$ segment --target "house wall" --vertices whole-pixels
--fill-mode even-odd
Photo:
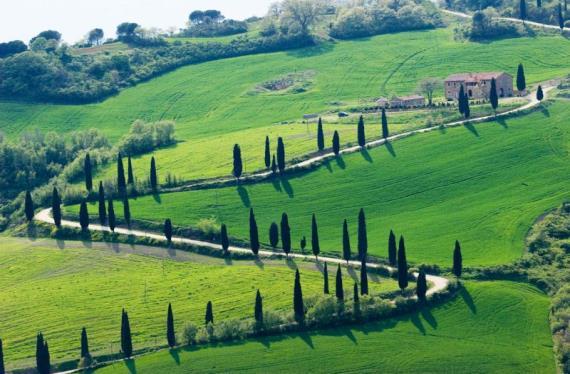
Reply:
[[[491,79],[487,80],[482,80],[477,82],[445,81],[444,84],[445,97],[449,100],[458,100],[460,89],[463,84],[466,93],[473,99],[488,99],[490,95],[491,83]],[[501,74],[496,79],[497,94],[501,97],[508,97],[513,96],[513,78],[506,74]]]

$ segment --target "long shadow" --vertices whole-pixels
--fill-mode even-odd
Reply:
[[[281,179],[281,184],[282,182],[283,187],[289,198],[293,198],[294,196],[294,192],[293,188],[289,182],[289,181],[284,175]]]
[[[169,352],[169,353],[175,362],[177,366],[180,366],[180,359],[178,350],[174,349],[170,349]]]
[[[422,335],[426,335],[426,331],[425,328],[422,323],[418,313],[413,313],[410,318],[411,321],[414,325],[419,331]]]
[[[475,127],[470,123],[465,123],[463,126],[473,134],[477,137],[479,137],[479,134]]]
[[[255,257],[257,258],[254,260],[255,265],[259,267],[260,269],[264,269],[264,264],[259,257]]]
[[[293,258],[289,257],[286,260],[286,264],[290,269],[295,270],[299,267],[297,265]]]
[[[134,359],[127,359],[129,360],[125,360],[125,365],[126,365],[128,369],[131,374],[135,374],[137,373],[136,364]]]
[[[347,270],[347,272],[354,281],[358,281],[358,276],[354,269],[352,267],[348,267]]]
[[[550,113],[547,107],[545,107],[541,105],[541,113],[546,117],[550,117]]]
[[[32,221],[27,224],[27,238],[31,241],[36,241],[37,237],[37,229],[35,223]]]
[[[264,347],[269,348],[271,347],[271,339],[270,339],[266,337],[262,337],[257,339]]]
[[[56,242],[59,249],[65,249],[65,241],[61,239],[56,239]]]
[[[338,166],[339,167],[344,170],[345,168],[346,170],[346,164],[342,156],[340,155],[335,158],[337,159],[335,159]]]
[[[156,203],[161,204],[162,202],[161,198],[160,193],[159,194],[156,190],[152,195],[154,200],[155,200]]]
[[[81,240],[83,245],[87,248],[92,248],[92,239],[90,231],[86,230],[81,232]]]
[[[330,161],[326,161],[325,160],[324,165],[329,172],[330,173],[334,172],[333,171],[332,167],[330,163]]]
[[[473,314],[477,314],[477,309],[473,299],[472,298],[468,291],[464,288],[462,288],[459,293],[470,310]]]
[[[437,329],[438,325],[438,324],[435,318],[428,307],[424,307],[423,309],[422,307],[421,314],[422,316],[426,321],[433,329]]]
[[[224,255],[224,260],[225,264],[230,266],[233,265],[233,261],[231,255],[229,254],[225,256]]]
[[[396,154],[395,149],[393,147],[392,143],[387,141],[385,144],[386,148],[391,155],[393,157],[397,157]]]
[[[505,118],[503,117],[499,117],[495,120],[505,129],[508,129],[509,127],[507,123]]]
[[[172,258],[176,258],[177,256],[177,252],[175,248],[170,245],[167,249],[168,256]]]
[[[297,335],[312,349],[314,349],[314,345],[311,337],[309,333],[305,332],[302,332]]]
[[[367,162],[372,163],[373,163],[373,160],[369,152],[366,148],[362,148],[360,152],[363,157]]]
[[[271,182],[274,188],[277,192],[282,192],[282,189],[279,180],[275,178],[273,178]]]
[[[251,207],[251,202],[249,196],[249,194],[246,188],[240,185],[240,186],[237,187],[237,191],[244,206],[247,208]]]

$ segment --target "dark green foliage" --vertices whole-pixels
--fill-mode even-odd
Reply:
[[[122,196],[126,193],[126,184],[124,172],[124,167],[121,154],[119,152],[117,160],[117,186],[119,194]]]
[[[300,241],[300,247],[302,251],[304,251],[306,247],[307,241],[306,242],[306,238],[307,237],[303,236]]]
[[[458,109],[460,114],[465,115],[465,105],[466,107],[465,98],[465,92],[464,87],[465,86],[461,85],[460,90],[458,96]]]
[[[131,216],[130,209],[129,200],[127,196],[126,195],[123,199],[123,207],[124,219],[128,226],[130,226],[131,220]]]
[[[36,348],[36,368],[39,374],[49,374],[51,370],[51,366],[49,349],[47,341],[45,341],[41,332],[37,335]]]
[[[171,243],[173,231],[172,222],[171,224],[171,219],[166,219],[164,223],[164,233],[166,240],[167,238],[168,243]]]
[[[2,339],[0,339],[0,374],[5,374],[4,356],[3,353],[3,346]]]
[[[223,225],[222,223],[220,232],[221,240],[221,245],[224,252],[227,252],[229,248],[229,240],[228,236],[227,227],[224,223]]]
[[[84,327],[82,328],[81,337],[81,353],[80,358],[87,358],[91,357],[89,349],[88,337],[87,335],[86,328]]]
[[[467,94],[465,94],[464,97],[464,106],[465,104],[464,111],[464,115],[467,120],[470,116],[470,106],[469,99]]]
[[[116,225],[116,219],[114,210],[113,201],[112,199],[109,199],[108,204],[108,225],[111,231],[114,232]]]
[[[417,279],[416,291],[416,295],[417,295],[419,301],[424,302],[425,302],[426,298],[426,294],[428,289],[425,271],[422,269],[420,269],[419,272]]]
[[[157,175],[155,158],[153,157],[151,157],[150,170],[150,184],[152,189],[155,190],[157,189],[158,183],[158,179]]]
[[[456,240],[455,245],[453,256],[453,266],[452,270],[453,274],[457,277],[460,277],[462,272],[462,257],[460,244],[458,240]]]
[[[396,237],[392,229],[390,231],[388,243],[388,252],[389,264],[392,266],[396,266],[397,262],[397,252],[396,241]]]
[[[61,211],[61,201],[57,188],[54,187],[52,195],[52,214],[54,221],[55,226],[59,228],[61,227],[62,214]]]
[[[210,301],[208,301],[206,309],[205,320],[205,324],[207,325],[210,323],[214,324],[214,319],[212,302]]]
[[[318,121],[317,138],[317,142],[318,150],[321,151],[324,149],[325,143],[323,129],[322,123],[322,119],[319,117]]]
[[[33,220],[34,214],[34,206],[32,198],[30,191],[26,191],[24,206],[24,210],[27,221],[30,222]]]
[[[286,213],[283,213],[281,219],[280,227],[281,229],[281,235],[282,247],[287,257],[291,250],[291,232],[289,224],[288,217]]]
[[[23,41],[19,40],[15,40],[8,42],[4,43],[0,43],[0,58],[4,58],[20,53],[25,52],[28,48],[26,44]]]
[[[128,158],[127,173],[127,184],[132,185],[134,185],[134,172],[133,170],[131,157],[129,154]]]
[[[354,303],[359,303],[359,294],[358,285],[355,281],[353,289],[353,299]]]
[[[282,174],[285,170],[286,165],[285,156],[285,148],[284,143],[282,137],[278,137],[277,152],[277,165],[280,172]]]
[[[85,184],[86,190],[90,192],[91,191],[93,187],[92,176],[92,165],[89,153],[87,153],[84,160],[84,168]]]
[[[559,26],[562,31],[564,29],[565,19],[562,9],[562,5],[560,4],[558,4],[557,10],[558,20]],[[565,3],[566,5],[566,2]]]
[[[84,231],[88,230],[89,222],[89,215],[86,201],[82,201],[80,205],[79,217],[80,225],[83,231]]]
[[[329,288],[328,269],[326,261],[324,265],[323,276],[324,281],[323,290],[324,294],[329,294]]]
[[[260,327],[263,323],[263,300],[259,290],[258,288],[256,295],[254,312],[254,316],[255,320]]]
[[[105,225],[107,220],[107,214],[105,200],[105,194],[103,184],[101,180],[99,184],[98,197],[98,207],[99,221],[101,225]]]
[[[259,251],[260,246],[259,239],[258,228],[255,217],[254,213],[253,208],[250,209],[249,222],[249,226],[250,246],[253,253],[253,254],[257,255]]]
[[[265,145],[265,150],[264,159],[266,167],[266,168],[270,168],[271,164],[270,142],[270,141],[268,136],[266,136]]]
[[[381,115],[382,131],[382,137],[385,139],[389,137],[388,121],[387,118],[386,111],[383,107]]]
[[[312,251],[314,256],[318,259],[318,256],[320,252],[320,245],[319,241],[318,228],[315,214],[313,214],[312,217],[311,235],[312,243]]]
[[[543,90],[541,86],[542,85],[539,85],[537,90],[536,97],[538,101],[542,101],[544,99],[544,95]]]
[[[516,81],[517,90],[520,92],[524,91],[526,88],[526,81],[524,69],[522,63],[519,63],[517,70],[517,74]],[[520,0],[523,1],[525,0]]]
[[[525,20],[527,19],[527,9],[526,0],[520,0],[519,5],[519,15],[520,19],[524,21]]]
[[[276,174],[277,170],[277,168],[276,157],[274,153],[273,155],[271,165],[271,170],[273,174]]]
[[[404,237],[400,236],[399,246],[398,251],[398,280],[399,288],[403,291],[408,285],[408,266],[406,257]]]
[[[361,260],[361,270],[360,277],[361,291],[362,295],[367,295],[369,291],[368,286],[367,264],[365,260],[364,259],[362,262]]]
[[[232,172],[235,178],[239,180],[241,176],[243,171],[243,167],[241,154],[241,150],[239,145],[235,143],[233,150],[233,170]]]
[[[296,270],[294,286],[294,301],[293,299],[294,315],[295,319],[298,323],[303,324],[305,317],[305,311],[301,285],[300,278],[299,270],[297,268]]]
[[[368,246],[367,235],[366,222],[364,210],[362,208],[359,212],[358,221],[358,251],[360,261],[366,260]]]
[[[336,156],[338,156],[340,152],[340,138],[337,130],[335,130],[333,135],[332,144],[333,151]]]
[[[336,277],[336,296],[339,301],[344,301],[344,294],[342,277],[342,273],[341,268],[339,263],[337,270]]]
[[[364,121],[362,114],[359,118],[359,120],[357,128],[357,133],[358,143],[360,147],[364,147],[366,143]]]
[[[347,263],[348,265],[348,262],[351,258],[351,249],[349,233],[348,228],[347,220],[345,219],[343,223],[343,258]]]
[[[174,318],[171,303],[169,303],[167,313],[167,330],[166,334],[168,346],[172,348],[176,345],[176,341],[174,323]]]
[[[126,358],[131,358],[133,350],[132,342],[131,329],[128,314],[123,308],[122,312],[121,329],[121,351]]]
[[[497,90],[496,86],[496,82],[495,78],[492,78],[491,82],[490,95],[490,102],[494,112],[496,112],[499,103]]]
[[[536,4],[537,8],[541,8],[542,6],[542,0],[536,0]]]
[[[270,244],[274,250],[277,246],[279,241],[279,229],[278,225],[274,222],[270,225],[269,234],[269,240]]]

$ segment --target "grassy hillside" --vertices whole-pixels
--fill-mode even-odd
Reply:
[[[87,327],[90,347],[94,353],[118,353],[120,336],[120,314],[123,307],[129,312],[135,348],[165,344],[165,321],[168,302],[172,303],[175,314],[177,330],[186,322],[203,323],[206,303],[212,300],[216,319],[239,318],[252,315],[256,290],[260,289],[264,297],[266,309],[292,309],[294,271],[283,262],[275,263],[269,261],[257,264],[247,261],[234,261],[228,264],[222,260],[153,248],[122,246],[112,249],[103,245],[89,244],[87,249],[79,243],[69,242],[59,246],[53,241],[32,242],[3,238],[0,254],[0,324],[0,335],[4,344],[4,356],[8,366],[31,366],[35,351],[35,335],[41,330],[48,340],[53,362],[68,359],[78,358],[81,327]],[[303,291],[308,296],[322,292],[322,274],[311,264],[299,264],[301,268]],[[396,290],[396,281],[375,277],[370,289],[374,292]],[[351,292],[352,282],[346,281],[346,293]]]
[[[408,373],[445,372],[478,373],[556,373],[552,356],[552,343],[547,321],[549,301],[547,297],[529,286],[505,282],[469,283],[461,296],[443,306],[384,322],[307,334],[297,334],[242,343],[223,345],[201,349],[184,349],[171,353],[165,351],[142,357],[127,365],[121,362],[97,371],[97,374],[138,372],[151,373],[228,372],[232,371],[265,372],[270,368],[272,372],[302,371],[307,372],[356,372],[404,372]]]
[[[321,250],[338,252],[341,247],[342,220],[348,218],[354,247],[356,245],[356,222],[359,208],[364,207],[367,213],[370,253],[386,257],[388,232],[393,229],[407,239],[408,259],[415,262],[436,263],[445,266],[451,266],[453,244],[456,239],[461,240],[465,265],[486,265],[510,262],[522,254],[523,238],[534,219],[547,209],[555,206],[569,196],[568,177],[570,170],[568,155],[570,129],[568,120],[570,109],[565,102],[558,102],[546,109],[523,117],[418,135],[393,143],[390,148],[383,147],[372,149],[368,153],[348,155],[305,175],[248,186],[165,194],[158,199],[149,196],[130,201],[133,218],[160,221],[170,217],[176,225],[192,225],[203,218],[213,217],[227,225],[231,235],[248,238],[248,208],[254,207],[263,242],[267,242],[266,233],[272,220],[278,222],[283,211],[289,214],[295,249],[302,234],[310,236],[311,213],[316,213],[320,230]],[[91,213],[96,214],[96,207],[91,207]],[[122,212],[120,205],[115,211]]]

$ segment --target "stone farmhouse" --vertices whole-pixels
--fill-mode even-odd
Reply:
[[[485,73],[464,73],[451,75],[445,79],[444,83],[445,97],[449,100],[458,100],[461,86],[463,86],[464,90],[471,99],[489,99],[491,86],[491,80],[495,78],[497,91],[499,97],[509,97],[513,96],[513,77],[507,73],[501,72],[489,72]]]
[[[420,95],[412,95],[410,96],[394,97],[390,100],[382,97],[376,101],[377,105],[382,108],[412,108],[421,107],[425,106],[425,98]]]

